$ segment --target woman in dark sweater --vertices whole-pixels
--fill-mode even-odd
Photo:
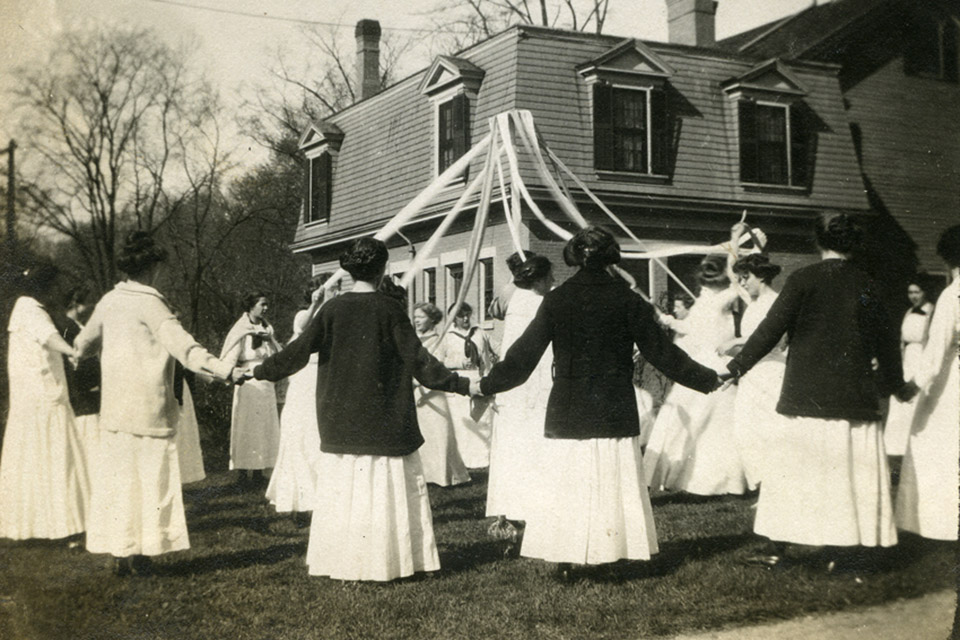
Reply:
[[[389,256],[384,243],[365,237],[354,242],[339,263],[356,280],[352,290],[324,304],[302,334],[279,353],[267,359],[252,372],[257,379],[278,380],[306,366],[311,353],[318,353],[317,402],[321,446],[316,504],[307,553],[308,573],[340,579],[385,581],[439,568],[430,507],[418,450],[423,441],[417,421],[412,378],[430,388],[467,394],[470,382],[449,371],[423,348],[403,308],[396,300],[376,292]]]
[[[754,531],[778,543],[775,555],[754,557],[755,561],[773,565],[783,557],[783,543],[822,546],[889,546],[896,543],[887,465],[882,439],[880,398],[904,388],[898,338],[878,295],[875,281],[848,261],[861,236],[859,228],[846,214],[827,213],[816,222],[816,238],[823,260],[792,273],[767,315],[728,367],[737,377],[747,372],[787,335],[789,348],[784,379],[777,408],[784,421],[781,445],[769,453],[771,474],[763,479]]]
[[[592,226],[577,233],[566,246],[563,260],[581,270],[545,296],[533,321],[479,385],[484,394],[498,393],[521,385],[535,369],[546,348],[553,342],[554,379],[546,410],[544,446],[542,450],[542,484],[540,499],[529,514],[521,555],[560,563],[561,576],[569,576],[569,563],[602,564],[624,559],[648,559],[659,550],[642,468],[637,407],[632,383],[634,343],[651,364],[675,381],[707,394],[718,386],[718,373],[697,363],[676,347],[658,324],[652,307],[630,291],[628,285],[605,270],[620,259],[619,248],[610,233]]]

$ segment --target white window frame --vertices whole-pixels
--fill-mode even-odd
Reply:
[[[617,83],[611,83],[612,89],[622,89],[634,91],[640,91],[645,93],[646,138],[645,143],[647,168],[645,172],[633,171],[622,169],[613,169],[613,171],[629,173],[634,173],[647,176],[658,175],[653,173],[652,140],[652,122],[651,93],[652,87],[644,86],[629,85]]]
[[[308,164],[308,169],[307,174],[309,182],[306,189],[307,197],[304,203],[304,208],[302,219],[304,227],[314,228],[328,226],[332,214],[333,184],[330,185],[331,195],[331,211],[329,211],[326,219],[314,221],[310,220],[311,204],[313,193],[312,183],[313,179],[312,162],[324,154],[329,154],[331,162],[331,182],[335,173],[339,152],[330,145],[325,143],[304,153]]]
[[[434,178],[440,174],[439,163],[439,139],[440,135],[439,126],[439,112],[441,105],[451,102],[457,95],[465,95],[468,102],[468,109],[475,104],[477,93],[473,91],[468,90],[466,86],[462,84],[457,84],[437,93],[430,97],[433,108],[433,139],[432,137],[433,174]],[[452,184],[465,181],[462,177],[453,181]]]
[[[792,159],[792,132],[791,127],[792,111],[790,103],[772,101],[768,100],[757,99],[754,103],[758,106],[773,107],[781,108],[785,110],[785,140],[786,162],[786,174],[787,180],[785,185],[778,183],[748,183],[768,186],[796,186],[793,182]]]

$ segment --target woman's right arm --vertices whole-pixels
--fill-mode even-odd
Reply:
[[[728,363],[727,368],[736,376],[742,376],[778,344],[799,313],[803,295],[802,286],[791,276],[786,282],[783,289],[771,307],[764,319],[748,339],[740,352]]]
[[[322,314],[316,314],[311,320],[303,332],[279,352],[270,356],[254,368],[252,373],[255,378],[273,381],[277,381],[291,375],[306,366],[312,352],[318,349],[323,335]]]
[[[524,383],[534,370],[552,339],[549,316],[549,299],[545,299],[539,308],[536,315],[524,332],[511,346],[502,360],[496,364],[481,381],[480,386],[484,395],[490,395],[511,389]]]

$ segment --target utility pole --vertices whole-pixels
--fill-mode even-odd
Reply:
[[[17,246],[15,207],[15,150],[17,146],[14,140],[11,139],[8,147],[0,151],[0,153],[8,153],[8,179],[7,198],[6,221],[6,242],[8,255],[11,260],[15,259]]]

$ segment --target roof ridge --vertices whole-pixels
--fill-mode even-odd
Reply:
[[[812,0],[811,4],[802,10],[784,17],[777,21],[770,23],[770,27],[736,49],[739,52],[743,52],[749,47],[757,43],[773,33],[801,15],[817,7],[817,0]]]

